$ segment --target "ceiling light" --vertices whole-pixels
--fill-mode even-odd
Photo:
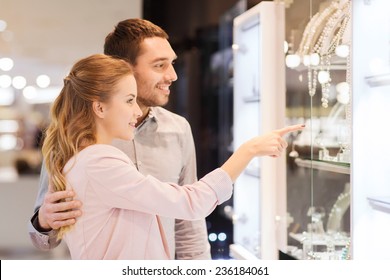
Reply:
[[[0,69],[4,71],[8,71],[12,69],[14,65],[14,63],[12,59],[10,58],[5,57],[0,59]]]
[[[12,81],[12,84],[15,89],[23,89],[26,85],[26,79],[22,76],[15,76]]]
[[[0,88],[9,88],[11,86],[12,82],[12,78],[8,75],[0,75]]]
[[[28,86],[23,89],[23,94],[24,98],[28,99],[29,100],[33,99],[37,97],[37,91],[35,87],[31,86]]]
[[[36,80],[37,85],[41,88],[47,88],[50,84],[50,77],[46,75],[39,75]]]

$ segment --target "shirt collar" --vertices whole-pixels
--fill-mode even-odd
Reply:
[[[137,130],[141,128],[146,122],[153,121],[157,123],[158,121],[158,117],[156,111],[157,110],[153,107],[150,107],[150,109],[148,115],[141,123],[137,128]]]
[[[150,107],[150,108],[147,119],[155,119],[153,120],[158,121],[158,118],[155,107]]]

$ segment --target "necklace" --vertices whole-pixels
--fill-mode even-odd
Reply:
[[[321,12],[317,12],[311,19],[306,27],[304,31],[303,38],[301,42],[298,50],[298,54],[302,56],[309,55],[312,57],[317,55],[313,50],[315,46],[314,42],[317,42],[322,35],[324,26],[326,25],[330,16],[337,10],[338,6],[338,1],[333,1]],[[308,69],[308,90],[310,97],[314,96],[316,92],[317,82],[317,78],[318,72],[316,67],[313,68],[309,62]]]
[[[320,65],[321,71],[323,71],[328,78],[321,83],[322,93],[321,103],[324,108],[328,107],[331,83],[331,77],[330,73],[331,59],[332,55],[334,55],[336,47],[339,45],[342,39],[347,25],[350,19],[350,1],[345,2],[330,18],[324,29],[324,31],[321,35],[322,37],[318,45],[318,49],[314,50],[319,53],[320,57]]]
[[[327,109],[331,82],[330,72],[331,58],[334,53],[336,48],[341,42],[350,18],[350,0],[341,2],[333,1],[322,13],[322,15],[315,17],[312,26],[307,26],[305,30],[314,26],[323,26],[322,30],[317,37],[318,37],[314,45],[308,41],[302,42],[301,41],[303,48],[299,50],[302,54],[306,54],[306,50],[310,50],[311,55],[319,56],[319,60],[320,62],[318,67],[311,67],[309,64],[308,75],[308,90],[310,96],[314,96],[316,92],[318,68],[323,77],[321,81],[321,89],[322,93],[321,102],[323,107]],[[304,38],[306,40],[315,39],[307,34]],[[327,20],[324,25],[323,20]]]
[[[326,23],[328,19],[334,12],[337,9],[338,5],[337,1],[332,1],[330,5],[326,7],[323,11],[317,13],[312,17],[307,25],[304,30],[302,38],[297,53],[302,56],[308,54],[313,53],[312,50],[313,44],[317,41],[318,37],[321,33],[322,29]]]

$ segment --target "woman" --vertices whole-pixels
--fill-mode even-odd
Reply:
[[[169,259],[169,252],[159,216],[164,216],[189,220],[203,218],[210,214],[217,205],[229,199],[232,193],[232,183],[254,156],[279,156],[288,144],[282,137],[287,132],[302,129],[302,126],[291,126],[253,139],[243,144],[222,167],[213,171],[194,184],[182,186],[170,183],[163,183],[150,176],[145,176],[138,172],[134,165],[123,152],[110,145],[113,139],[131,140],[134,136],[135,123],[141,112],[136,100],[137,96],[137,87],[130,65],[124,61],[99,54],[78,61],[64,81],[64,87],[53,105],[51,113],[52,121],[48,128],[42,150],[52,186],[56,191],[68,189],[76,191],[77,197],[83,204],[83,214],[72,228],[61,228],[59,234],[66,241],[73,259]]]

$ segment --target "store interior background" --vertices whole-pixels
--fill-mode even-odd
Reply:
[[[142,17],[151,21],[164,28],[170,36],[170,41],[178,56],[175,66],[179,78],[173,87],[170,101],[167,108],[187,118],[191,125],[197,149],[198,177],[201,177],[224,162],[231,153],[233,108],[231,79],[232,69],[226,63],[226,57],[231,57],[232,27],[233,17],[261,2],[253,0],[144,0],[82,1],[70,0],[65,2],[44,0],[34,1],[10,0],[0,0],[0,18],[8,22],[7,28],[0,33],[0,57],[15,57],[15,64],[9,75],[25,75],[28,85],[32,85],[37,75],[46,74],[51,77],[51,89],[40,89],[37,93],[48,98],[61,86],[63,78],[73,63],[78,59],[93,53],[102,52],[103,39],[116,23],[123,19],[133,17]],[[21,89],[14,89],[14,99],[7,105],[7,100],[0,104],[0,121],[16,120],[19,126],[15,131],[7,122],[2,122],[1,130],[0,161],[0,259],[60,259],[69,258],[63,246],[50,252],[40,252],[31,246],[27,232],[27,221],[31,215],[37,192],[41,159],[39,148],[40,131],[47,123],[50,104],[42,100],[35,103],[27,101],[28,93],[24,96]],[[226,234],[226,238],[211,240],[213,259],[229,258],[229,245],[233,240],[232,222],[225,213],[225,206],[232,205],[231,200],[216,209],[207,219],[209,234]],[[310,13],[309,0],[286,0],[286,40],[298,31],[302,31]],[[293,107],[295,103],[305,104],[304,94],[305,87],[298,83],[287,86],[292,92],[287,92],[287,106]],[[5,135],[12,135],[19,138],[14,144],[7,142]],[[312,0],[312,10],[317,12],[321,0]],[[4,96],[9,94],[0,87],[0,94]],[[291,100],[290,95],[299,96]],[[338,191],[330,195],[337,196]],[[307,209],[301,205],[297,205],[302,209]],[[1,69],[0,75],[6,74]],[[293,84],[297,79],[290,79]],[[298,186],[300,179],[296,177]]]

